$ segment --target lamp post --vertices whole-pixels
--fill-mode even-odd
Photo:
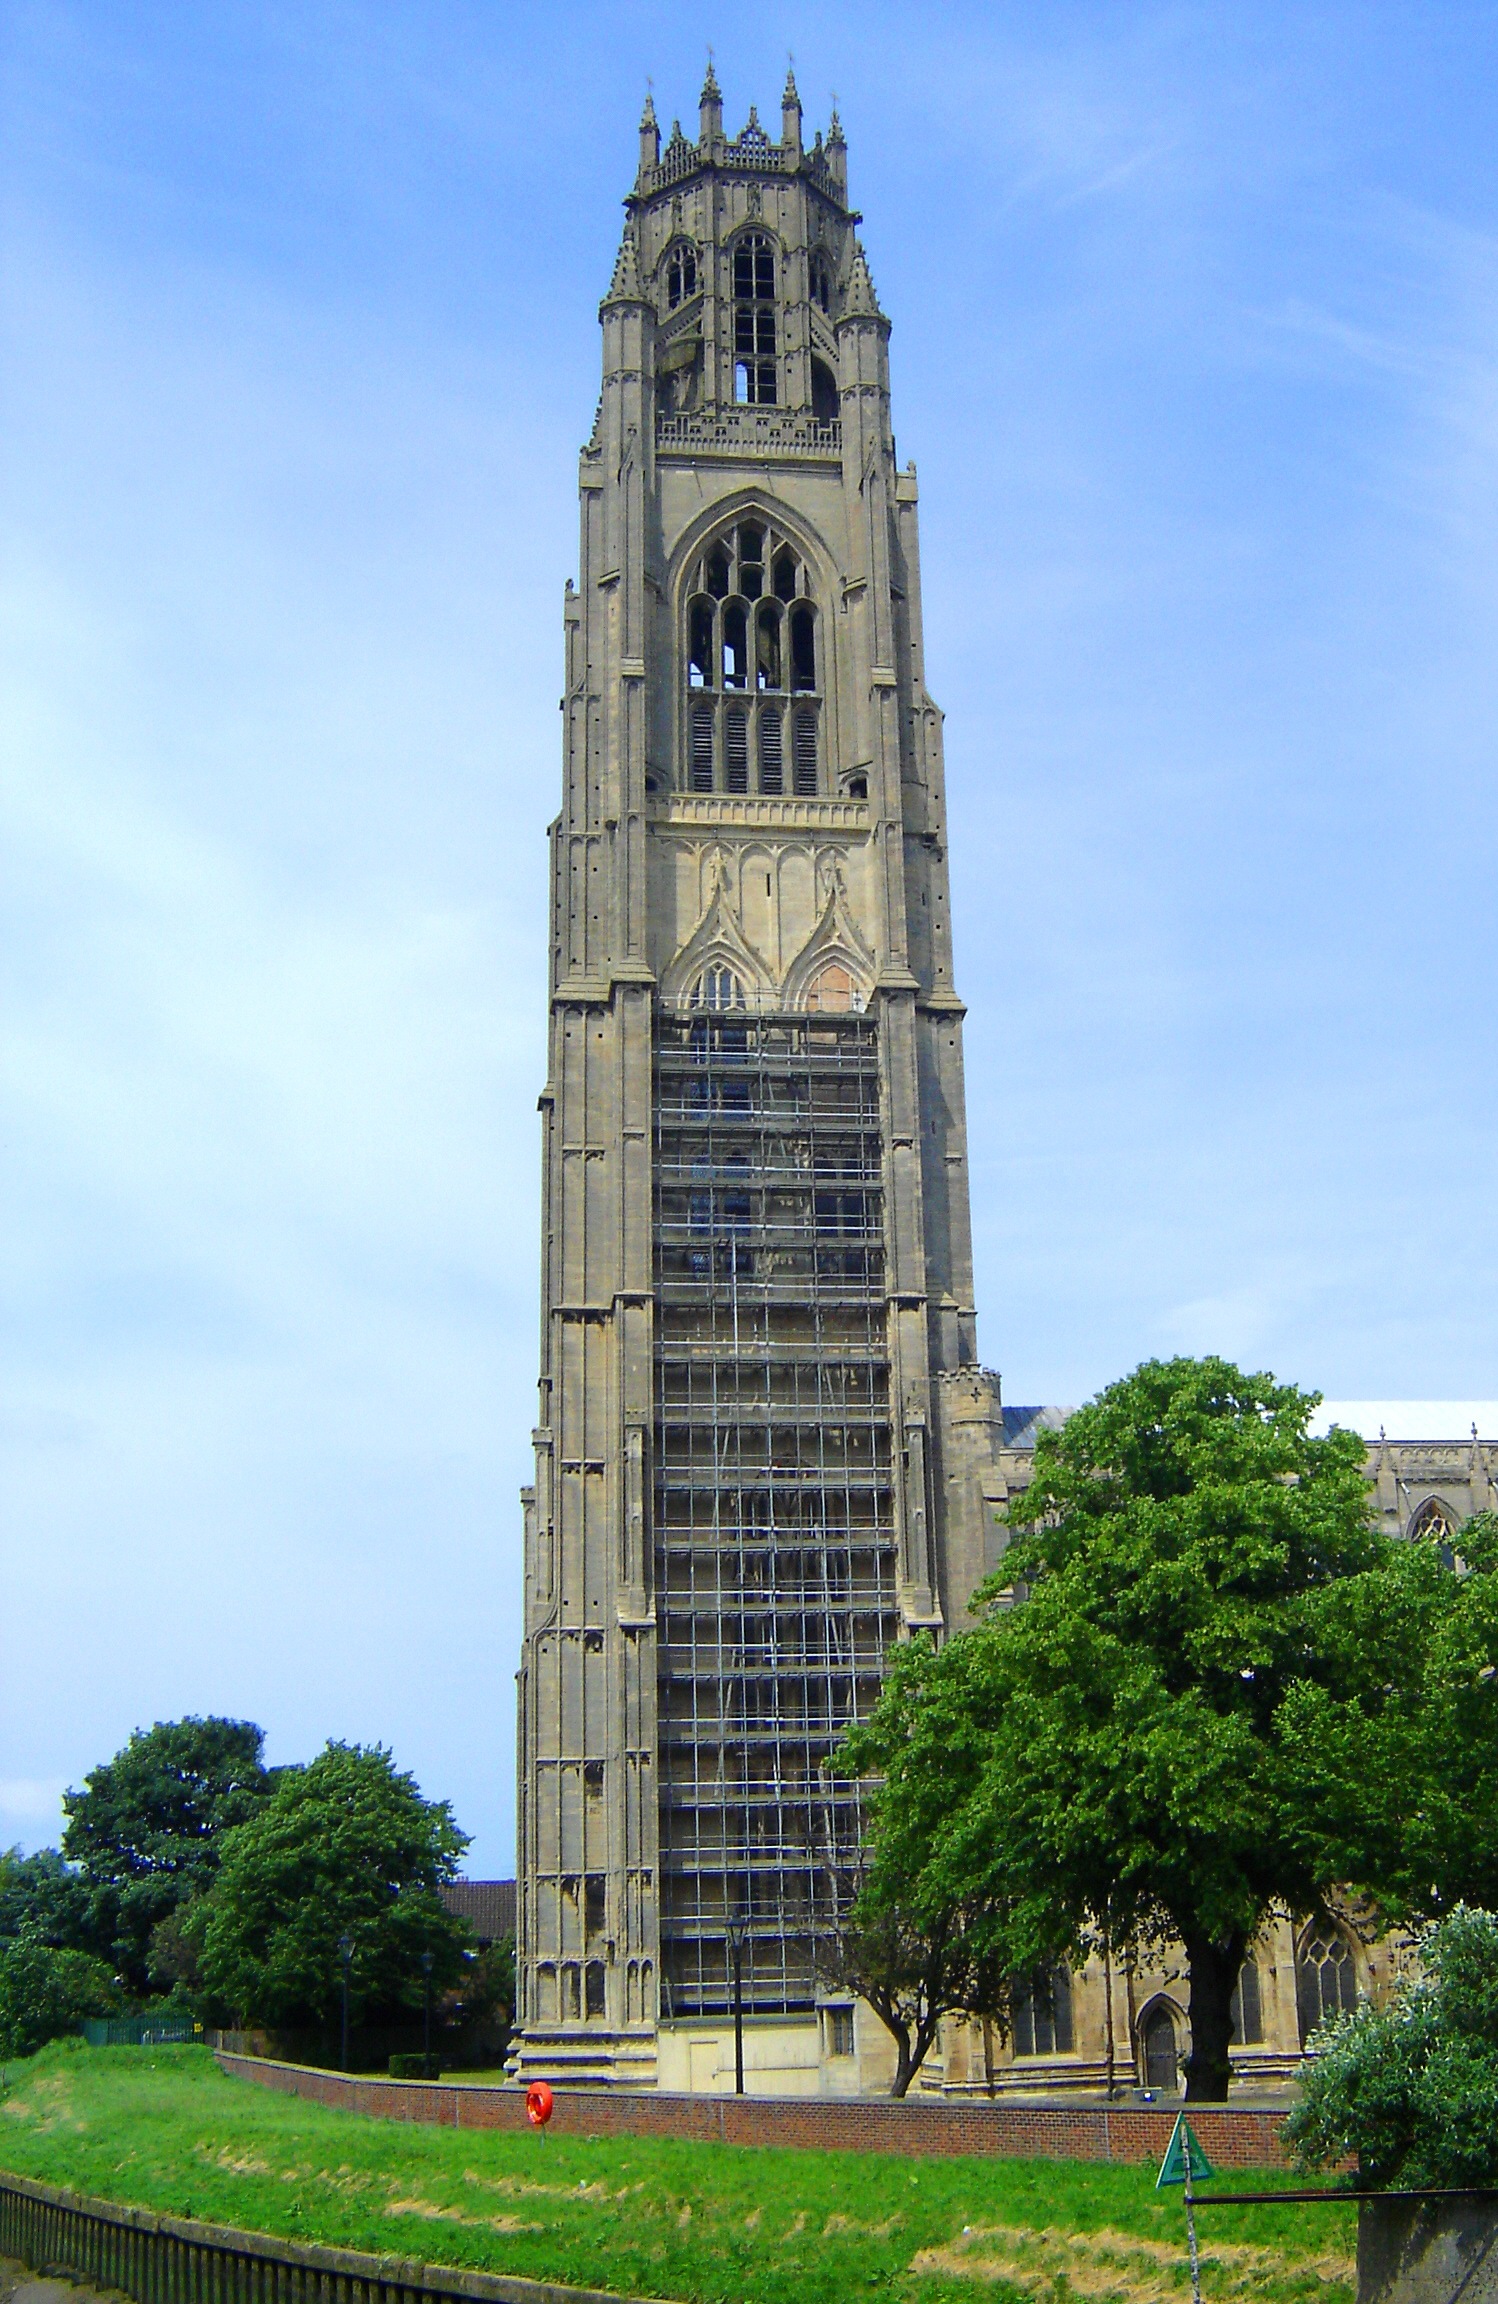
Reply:
[[[744,1931],[741,1922],[729,1921],[727,1929],[727,1942],[731,1961],[735,2042],[735,2092],[739,2097],[744,2094],[743,2020],[742,1989],[742,1959],[744,1943]]]
[[[433,1953],[429,1947],[422,1952],[420,1960],[424,1981],[424,2044],[423,2067],[424,2077],[429,2080],[433,2077],[431,2067],[431,1980],[434,1961]]]
[[[341,2048],[341,2069],[347,2071],[349,2058],[349,2009],[350,1965],[353,1946],[351,1937],[346,1930],[337,1942],[342,1971]]]

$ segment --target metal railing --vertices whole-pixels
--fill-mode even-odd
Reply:
[[[617,2295],[518,2276],[485,2273],[280,2239],[100,2201],[15,2176],[0,2175],[0,2257],[20,2261],[39,2273],[64,2274],[146,2304],[624,2304]]]

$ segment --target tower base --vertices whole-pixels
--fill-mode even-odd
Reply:
[[[612,2088],[624,2090],[653,2090],[657,2084],[657,2053],[655,2032],[622,2032],[583,2025],[527,2028],[512,2039],[505,2070],[518,2085],[525,2086],[534,2080],[545,2080],[554,2088]]]

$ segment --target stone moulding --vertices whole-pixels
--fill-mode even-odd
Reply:
[[[841,425],[837,419],[822,422],[797,414],[738,409],[712,413],[659,415],[656,425],[656,450],[661,455],[720,456],[754,461],[767,456],[837,460],[842,456]]]

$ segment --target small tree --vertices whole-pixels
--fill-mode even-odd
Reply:
[[[1386,1912],[1416,1912],[1498,1872],[1498,1674],[1498,1584],[1479,1529],[1460,1577],[1434,1547],[1387,1539],[1370,1527],[1360,1439],[1346,1432],[1307,1436],[1316,1396],[1213,1359],[1147,1363],[1038,1441],[1033,1485],[1008,1514],[1016,1533],[1001,1574],[975,1601],[982,1621],[938,1651],[918,1640],[896,1651],[876,1713],[848,1735],[841,1764],[885,1779],[872,1804],[877,1863],[923,1915],[965,1901],[978,1931],[1014,1972],[1083,1955],[1102,1941],[1141,1957],[1170,1938],[1183,1945],[1190,1981],[1189,2099],[1221,2099],[1228,2087],[1232,1992],[1245,1949],[1273,1907],[1312,1912],[1343,1889],[1375,1898]]]
[[[1367,2003],[1333,2020],[1314,2037],[1315,2057],[1303,2076],[1303,2096],[1286,2123],[1286,2134],[1303,2166],[1322,2166],[1356,2155],[1361,2183],[1372,2188],[1481,2187],[1498,2184],[1498,1919],[1490,1912],[1461,1907],[1420,1936],[1421,1975],[1399,1986],[1389,2004],[1376,2011]]]
[[[432,1984],[441,1990],[457,1978],[468,1929],[442,1904],[441,1887],[454,1877],[468,1838],[457,1828],[447,1803],[425,1801],[411,1776],[397,1771],[389,1751],[331,1742],[307,1768],[285,1770],[253,1819],[226,1835],[218,1876],[193,1916],[202,1982],[243,2019],[270,2023],[331,2025],[341,1994],[340,1938],[350,1937],[350,2007],[356,2021],[420,2007],[423,1997],[422,1952],[433,1952]]]
[[[64,1853],[78,1866],[91,1895],[92,1933],[98,1950],[111,1957],[133,1992],[144,1995],[151,1989],[149,1942],[157,1925],[206,1889],[214,1873],[223,1836],[248,1818],[267,1795],[272,1780],[262,1764],[263,1732],[251,1722],[188,1717],[134,1732],[121,1752],[86,1776],[82,1790],[65,1794]]]
[[[948,1906],[927,1917],[899,1895],[898,1888],[876,1859],[858,1883],[840,1928],[822,1940],[819,1961],[825,1981],[858,1994],[870,2004],[896,2044],[897,2064],[889,2094],[903,2099],[935,2041],[943,2016],[952,2013],[995,2016],[1008,2028],[1008,1982],[1002,1964],[970,1925],[970,1914],[961,1906]]]

